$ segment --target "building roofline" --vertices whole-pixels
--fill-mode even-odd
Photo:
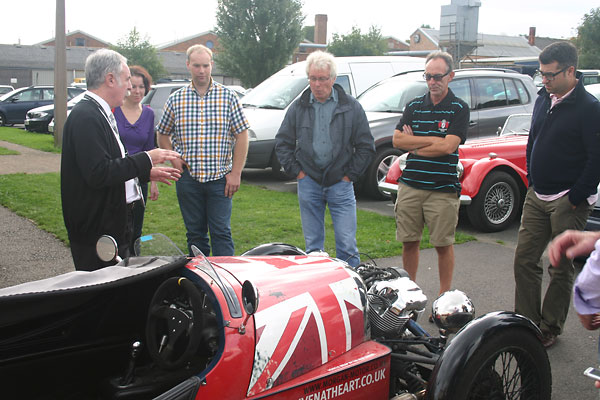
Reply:
[[[178,39],[154,46],[159,51],[164,49],[165,48],[173,46],[180,43],[185,42],[194,38],[208,34],[212,34],[216,35],[216,34],[213,30],[210,30],[192,35],[179,39]]]
[[[108,46],[112,44],[93,35],[81,30],[73,30],[75,31],[70,31],[65,33],[65,37],[79,33],[83,34],[87,36]],[[52,37],[52,38],[33,44],[35,45],[39,45],[44,46],[48,42],[55,41],[57,37]]]

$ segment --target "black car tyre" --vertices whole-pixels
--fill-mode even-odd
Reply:
[[[390,193],[388,192],[381,191],[378,186],[380,182],[385,181],[386,175],[394,161],[403,153],[401,150],[393,148],[378,148],[376,154],[363,177],[363,186],[362,186],[364,193],[376,200],[390,200]]]
[[[471,400],[482,399],[515,399],[546,400],[551,398],[551,389],[552,381],[550,365],[547,354],[540,340],[531,332],[522,328],[513,327],[504,329],[485,339],[485,343],[481,345],[461,371],[456,371],[459,375],[456,386],[458,389],[456,398]]]
[[[484,180],[477,195],[474,198],[471,204],[467,206],[467,213],[469,220],[473,226],[479,230],[486,232],[496,232],[504,230],[512,223],[519,213],[520,207],[520,192],[517,184],[514,178],[506,172],[498,171],[489,174]]]
[[[6,116],[5,118],[4,114],[0,113],[0,127],[2,126],[6,126]]]
[[[274,177],[280,180],[291,180],[295,178],[293,175],[286,172],[285,171],[283,167],[280,163],[277,157],[275,152],[273,152],[270,163],[272,171]]]

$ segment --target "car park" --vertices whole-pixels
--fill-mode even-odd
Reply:
[[[27,112],[24,124],[25,128],[27,131],[43,133],[49,132],[49,125],[52,120],[53,122],[54,114],[54,104],[50,104],[32,109]],[[70,99],[67,103],[67,111],[71,110],[73,106],[83,98],[85,92],[81,92],[74,97],[70,97]],[[76,91],[68,91],[71,95]]]
[[[52,104],[54,100],[54,86],[29,86],[31,87],[21,88],[0,97],[0,126],[20,123],[24,123],[27,112],[32,109],[38,107]],[[67,95],[69,99],[84,91],[85,89],[70,87],[67,90]]]
[[[305,89],[309,87],[306,72],[306,62],[302,61],[284,68],[264,81],[244,96],[242,100],[245,114],[250,124],[249,135],[249,146],[246,167],[253,168],[271,168],[276,177],[286,179],[293,178],[284,172],[278,160],[274,150],[275,144],[275,136],[291,103],[298,98]],[[356,97],[372,85],[380,80],[400,72],[422,68],[423,59],[404,56],[383,56],[379,57],[336,57],[337,76],[336,83],[343,87],[344,91],[351,96]]]
[[[0,85],[0,95],[2,95],[6,94],[15,90],[13,86],[9,85]]]
[[[484,138],[470,141],[459,147],[459,161],[457,169],[461,186],[460,203],[473,227],[485,232],[494,232],[506,229],[520,214],[528,185],[526,166],[526,149],[531,121],[531,113],[510,115],[497,137]],[[395,203],[399,180],[408,154],[403,154],[392,164],[385,179],[379,186],[381,191],[388,191]]]
[[[506,69],[474,68],[455,71],[455,76],[449,85],[454,94],[465,101],[470,106],[470,117],[467,140],[496,135],[499,127],[503,125],[509,115],[521,113],[532,113],[537,91],[531,77]],[[357,98],[366,112],[376,147],[376,156],[361,182],[363,191],[374,198],[389,199],[389,192],[380,190],[380,183],[384,181],[391,164],[404,152],[392,146],[393,132],[402,115],[405,106],[410,100],[427,92],[427,85],[423,78],[423,71],[403,73],[379,82]]]
[[[150,90],[144,98],[141,103],[150,106],[154,112],[154,126],[156,126],[162,117],[164,105],[170,95],[184,86],[188,85],[192,82],[187,79],[183,79],[179,80],[171,80],[167,82],[154,84]],[[224,85],[234,91],[239,98],[243,97],[247,91],[242,86],[236,85]]]
[[[191,84],[189,80],[178,80],[176,81],[172,81],[168,83],[159,83],[154,85],[142,100],[141,104],[149,106],[154,110],[154,126],[156,126],[162,117],[163,112],[163,108],[169,96],[184,86]]]

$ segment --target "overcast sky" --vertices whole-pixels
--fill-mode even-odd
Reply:
[[[66,31],[81,30],[108,42],[115,43],[127,36],[134,26],[153,44],[158,45],[214,29],[217,0],[186,0],[148,1],[110,0],[95,1],[85,0],[66,0]],[[440,6],[451,4],[451,0],[423,0],[419,1],[399,0],[304,0],[303,12],[305,17],[304,25],[314,25],[314,14],[328,14],[328,38],[334,33],[348,34],[353,26],[358,26],[365,34],[372,24],[380,28],[383,36],[392,36],[405,41],[414,30],[423,24],[427,24],[438,30],[440,22]],[[479,33],[514,35],[527,34],[530,26],[535,26],[537,36],[559,38],[568,38],[576,35],[576,27],[581,24],[584,15],[600,5],[598,0],[481,0],[479,15]],[[0,28],[0,44],[22,43],[28,46],[55,37],[55,0],[3,0]]]

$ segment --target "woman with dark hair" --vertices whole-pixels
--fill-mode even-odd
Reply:
[[[118,107],[113,110],[121,139],[129,154],[133,154],[143,151],[155,149],[154,118],[154,111],[148,106],[142,106],[141,101],[151,88],[152,78],[146,69],[140,66],[130,66],[132,88],[124,100],[123,106]],[[137,250],[133,243],[141,236],[144,216],[145,205],[148,195],[148,183],[140,184],[144,201],[133,202],[133,229],[132,242],[130,246],[132,253],[137,254]],[[156,181],[151,183],[150,192],[150,200],[157,200],[159,193]]]

